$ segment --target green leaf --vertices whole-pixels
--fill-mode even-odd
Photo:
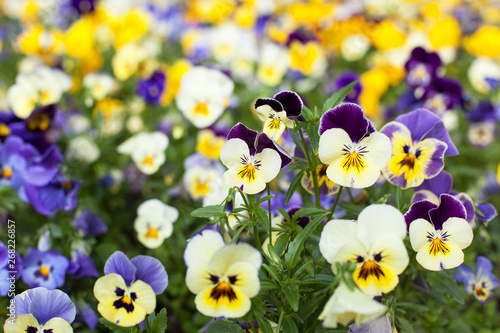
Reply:
[[[302,110],[302,114],[301,115],[308,121],[314,120],[314,118],[315,118],[313,113],[308,107],[304,105]]]
[[[264,202],[268,200],[273,198],[276,195],[272,194],[269,194],[271,195],[267,195],[261,198],[257,201],[258,206],[259,205]]]
[[[270,266],[266,264],[262,264],[262,266],[269,274],[274,279],[279,282],[280,280],[276,271]]]
[[[289,281],[291,282],[283,283],[281,286],[286,299],[294,311],[297,312],[298,310],[300,295],[299,288],[295,281]],[[286,333],[289,330],[285,330]]]
[[[431,272],[434,274],[428,274],[427,280],[432,290],[442,295],[449,297],[460,304],[464,304],[464,299],[458,286],[455,279],[451,275],[448,271],[440,271],[438,272]]]
[[[301,253],[304,247],[304,244],[306,240],[316,229],[321,222],[329,213],[323,213],[311,221],[296,237],[289,245],[289,248],[285,256],[288,268],[290,269],[295,266],[299,262]]]
[[[207,333],[245,333],[245,331],[238,325],[233,323],[226,320],[216,320],[209,326],[206,332]]]
[[[274,290],[279,288],[279,286],[275,283],[267,279],[260,278],[260,289],[261,291]]]
[[[285,206],[286,206],[294,193],[295,192],[297,187],[301,180],[304,173],[304,171],[301,171],[296,175],[290,184],[285,197]]]
[[[410,322],[406,319],[402,317],[398,317],[397,320],[400,326],[401,330],[402,333],[415,333],[415,331],[413,328],[413,327]]]
[[[281,257],[287,246],[289,242],[289,235],[285,234],[281,234],[277,239],[274,245],[274,249],[277,255]]]
[[[307,124],[307,128],[308,138],[310,143],[310,147],[312,150],[314,154],[318,151],[319,143],[319,138],[318,127],[313,123],[309,123]]]
[[[100,318],[99,321],[102,324],[112,331],[118,333],[129,333],[133,330],[132,329],[131,327],[121,327],[103,318]]]
[[[316,216],[322,214],[329,214],[330,212],[331,211],[322,208],[310,207],[304,207],[295,212],[294,217],[296,216],[299,217],[305,217]]]
[[[167,317],[167,312],[166,308],[163,308],[153,319],[152,323],[150,323],[151,331],[151,333],[163,333],[166,331],[168,318]]]
[[[288,333],[299,333],[299,331],[294,320],[289,316],[285,316],[283,319],[283,324],[282,322],[283,330],[281,331]]]
[[[323,108],[323,112],[325,112],[330,109],[334,107],[344,100],[345,96],[351,91],[358,82],[356,81],[355,81],[333,93],[327,100],[324,104]]]
[[[407,308],[413,311],[420,312],[424,312],[429,311],[429,307],[425,306],[425,305],[407,302],[398,302],[397,305],[398,307],[402,307]]]
[[[226,212],[224,211],[224,207],[221,205],[210,205],[212,206],[208,206],[196,209],[195,210],[191,212],[191,216],[196,217],[202,218],[219,217],[224,217],[226,216]]]
[[[274,332],[268,320],[265,319],[262,315],[257,312],[254,312],[254,316],[256,320],[258,323],[260,330],[264,333],[274,333]]]
[[[268,230],[269,224],[269,217],[267,212],[264,208],[260,207],[259,207],[252,212],[256,215],[258,221],[260,222],[261,226]]]
[[[359,215],[359,214],[365,207],[361,205],[356,204],[339,202],[338,205],[339,206],[342,208],[343,208],[350,213],[354,214],[355,215]]]

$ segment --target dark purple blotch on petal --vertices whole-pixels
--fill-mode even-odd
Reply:
[[[297,117],[301,114],[303,106],[303,102],[299,95],[292,91],[288,90],[284,90],[279,92],[272,97],[280,102],[287,114],[287,117]]]
[[[425,220],[430,222],[429,211],[438,207],[433,203],[429,201],[423,201],[419,201],[413,204],[408,211],[404,216],[407,227],[407,231],[409,231],[409,227],[412,222],[416,220],[421,218]]]
[[[267,105],[271,107],[274,111],[279,112],[283,111],[284,110],[283,106],[280,102],[275,99],[271,98],[261,98],[257,99],[254,105],[255,110],[256,109],[264,105]]]
[[[322,134],[329,129],[338,128],[342,129],[347,132],[349,136],[354,143],[358,143],[362,139],[369,133],[375,132],[375,128],[364,114],[363,111],[359,105],[352,103],[343,103],[325,112],[320,121],[319,134]]]
[[[465,219],[467,218],[466,210],[462,203],[451,195],[447,194],[442,194],[440,197],[440,202],[439,206],[429,211],[429,215],[430,219],[436,230],[441,230],[443,223],[447,221],[449,218],[454,217]]]
[[[466,219],[469,224],[471,224],[474,222],[475,214],[474,204],[471,198],[465,193],[462,192],[455,195],[455,197],[462,203],[466,211]]]
[[[258,132],[250,129],[241,123],[238,123],[230,130],[226,140],[228,140],[236,138],[240,139],[246,142],[249,148],[251,156],[256,154],[256,148],[255,150],[258,134]]]

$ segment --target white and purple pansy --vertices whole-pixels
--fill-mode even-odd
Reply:
[[[423,47],[416,47],[412,52],[409,60],[406,62],[405,67],[407,73],[406,77],[406,81],[409,86],[414,88],[423,86],[427,86],[431,81],[437,75],[437,71],[441,65],[441,60],[438,54],[434,52],[427,52]]]
[[[156,294],[162,293],[168,285],[168,276],[163,265],[158,259],[148,256],[139,255],[129,260],[123,252],[117,251],[108,258],[104,267],[104,271],[105,275],[98,279],[94,286],[94,294],[99,303],[97,309],[104,318],[120,326],[125,327],[134,326],[144,320],[146,315],[154,311],[156,304]]]
[[[391,142],[385,134],[376,131],[373,125],[365,116],[361,107],[353,103],[344,103],[326,112],[321,118],[319,132],[320,136],[318,154],[320,161],[327,166],[326,175],[333,182],[342,186],[357,188],[365,188],[374,184],[380,175],[381,169],[385,167],[391,157]]]
[[[405,219],[409,229],[410,240],[413,250],[417,252],[416,260],[424,267],[429,270],[438,271],[444,269],[455,268],[464,262],[464,254],[462,250],[470,245],[473,239],[473,231],[466,219],[467,216],[465,207],[459,200],[448,194],[442,194],[439,199],[439,206],[429,201],[420,201],[413,204],[405,215]]]
[[[492,263],[485,256],[477,256],[476,270],[475,274],[471,267],[465,264],[463,264],[458,267],[459,273],[452,274],[457,281],[464,284],[464,288],[467,293],[474,295],[475,298],[483,304],[493,296],[492,290],[499,286],[499,281],[496,276],[492,273],[493,267]]]
[[[70,324],[74,321],[76,314],[76,307],[67,294],[59,290],[48,290],[42,287],[30,289],[14,297],[15,311],[16,318],[7,319],[3,327],[5,333],[16,333],[20,332],[35,333],[48,333],[63,332],[65,333],[74,332]]]
[[[267,134],[273,141],[278,141],[286,128],[294,128],[294,123],[291,117],[297,117],[302,113],[303,104],[302,100],[298,94],[292,91],[286,90],[279,92],[272,97],[274,98],[260,98],[256,100],[254,107],[260,120],[264,122],[263,133]]]
[[[421,100],[423,107],[432,111],[439,116],[443,116],[446,111],[462,106],[463,100],[463,96],[462,89],[459,83],[452,79],[440,77],[437,77],[432,80],[430,84],[425,87]]]
[[[220,156],[221,161],[228,169],[223,176],[223,182],[226,187],[239,187],[244,193],[251,194],[256,194],[265,189],[267,183],[274,179],[278,174],[280,170],[291,162],[290,156],[275,142],[269,138],[266,134],[255,131],[248,128],[239,122],[231,130],[227,137],[228,141],[222,146]]]
[[[425,200],[429,201],[439,206],[439,196],[442,194],[448,194],[452,195],[462,203],[466,211],[466,219],[473,229],[476,225],[476,220],[485,223],[490,221],[497,216],[497,212],[494,206],[488,203],[475,204],[471,197],[467,193],[452,191],[452,178],[450,174],[445,171],[443,171],[433,178],[426,180],[419,186],[414,188],[416,192],[414,194],[411,201],[414,202]],[[477,209],[478,214],[475,213]]]
[[[432,178],[439,174],[444,167],[444,155],[453,156],[459,154],[440,118],[431,112],[425,109],[417,109],[407,114],[399,116],[393,121],[385,125],[380,131],[388,136],[392,143],[392,155],[387,165],[382,171],[386,179],[391,183],[404,189],[421,185],[424,180]]]

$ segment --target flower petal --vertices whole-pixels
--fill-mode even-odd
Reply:
[[[195,299],[195,303],[198,311],[207,316],[214,317],[239,318],[245,315],[250,310],[251,304],[250,299],[236,287],[231,287],[231,297],[227,297],[226,293],[219,296],[214,290],[217,286],[210,287],[198,294]]]
[[[292,91],[288,90],[283,90],[274,95],[273,97],[280,102],[286,112],[287,117],[297,117],[301,114],[303,106],[302,100],[298,94]]]
[[[262,258],[260,252],[256,249],[250,245],[245,243],[240,243],[238,244],[230,244],[220,249],[214,254],[210,263],[211,266],[215,271],[220,272],[225,275],[230,267],[235,263],[241,261],[249,262],[252,265],[258,270],[262,264]]]
[[[404,239],[406,236],[406,225],[403,214],[399,210],[392,206],[384,204],[375,204],[367,207],[359,214],[358,219],[357,237],[369,251],[377,240],[385,236],[392,235],[400,239]]]
[[[164,291],[168,284],[168,276],[166,271],[162,263],[157,259],[153,257],[149,256],[140,255],[130,259],[137,269],[136,274],[136,280],[141,280],[150,285],[153,290],[155,294],[160,294]]]
[[[197,235],[190,240],[187,245],[184,254],[184,261],[188,267],[199,261],[204,262],[210,262],[212,257],[216,251],[222,248],[225,244],[222,235],[218,232],[211,230],[204,230],[202,233]]]
[[[136,268],[129,259],[124,253],[120,251],[116,251],[109,257],[105,264],[104,269],[104,274],[116,273],[121,276],[127,285],[129,285],[135,280]]]
[[[228,168],[236,166],[241,166],[242,164],[241,158],[244,156],[249,157],[250,153],[249,147],[246,142],[241,139],[235,138],[236,139],[231,139],[226,142],[221,148],[220,155],[221,162]]]
[[[325,112],[320,120],[319,134],[321,135],[327,130],[335,128],[340,128],[347,132],[352,142],[357,143],[367,134],[375,131],[375,129],[363,112],[363,111],[359,105],[352,103],[343,103]]]
[[[442,232],[447,232],[448,236],[448,242],[456,244],[460,249],[464,249],[470,245],[473,239],[473,232],[471,227],[465,219],[461,218],[451,217],[443,224]]]

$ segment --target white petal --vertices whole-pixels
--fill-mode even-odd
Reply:
[[[353,146],[352,141],[347,133],[343,129],[336,128],[325,131],[320,137],[319,143],[318,154],[320,161],[324,164],[331,164],[335,160],[340,159],[343,155],[343,151],[344,145]]]
[[[457,267],[464,262],[464,254],[460,247],[453,243],[447,242],[446,241],[446,245],[450,251],[447,255],[442,255],[440,252],[437,256],[431,255],[427,248],[418,251],[416,258],[419,263],[426,269],[434,271],[438,271],[444,269],[449,269]]]
[[[258,274],[258,268],[252,263],[245,261],[238,261],[233,264],[227,269],[226,274],[227,277],[235,276],[237,279],[234,285],[243,293],[250,298],[255,296],[259,293],[260,287],[260,282]]]
[[[256,110],[257,115],[260,120],[264,122],[269,118],[277,113],[272,109],[272,107],[266,104],[263,105],[259,106]]]
[[[448,237],[448,242],[455,244],[462,249],[468,247],[471,243],[473,239],[473,232],[471,227],[469,223],[464,219],[454,217],[450,217],[447,221],[443,223],[443,227],[442,232],[447,231]]]
[[[220,249],[214,254],[210,263],[212,268],[218,272],[220,272],[225,275],[232,264],[240,261],[244,261],[249,263],[254,266],[254,268],[258,270],[262,264],[262,257],[259,251],[250,245],[245,243],[238,244],[230,244]]]
[[[257,174],[263,178],[266,183],[274,179],[278,174],[281,168],[281,158],[279,154],[274,150],[269,148],[265,148],[261,153],[256,154],[253,158],[254,161],[260,161],[261,166],[257,168]]]
[[[198,261],[210,262],[211,259],[214,253],[225,245],[224,241],[221,234],[215,231],[210,230],[206,230],[197,235],[190,240],[187,245],[184,254],[184,259],[187,267]]]
[[[374,255],[381,252],[382,258],[379,265],[387,268],[394,272],[395,274],[399,275],[405,270],[409,263],[409,257],[405,246],[403,241],[399,238],[392,235],[385,235],[387,236],[382,236],[378,239],[374,241],[370,254]]]
[[[229,187],[235,187],[241,188],[244,193],[249,194],[255,194],[260,192],[264,190],[266,186],[266,183],[261,175],[257,174],[256,178],[251,181],[248,181],[247,178],[243,179],[237,174],[240,172],[241,167],[235,166],[226,171],[223,175],[223,182],[224,186]]]
[[[380,170],[386,166],[390,159],[392,152],[392,145],[390,139],[384,134],[379,132],[375,132],[370,134],[370,136],[366,137],[357,144],[367,146],[368,152],[363,156],[365,160],[369,160],[373,162],[378,168]]]
[[[321,253],[330,264],[335,264],[335,259],[340,248],[346,244],[357,242],[356,232],[357,234],[357,225],[355,221],[349,220],[331,220],[325,225],[320,238],[319,246]]]
[[[220,155],[220,159],[223,164],[228,168],[236,166],[243,166],[241,159],[243,156],[250,157],[250,153],[249,148],[246,142],[240,139],[236,138],[235,139],[231,139],[226,142],[221,148]]]
[[[199,262],[195,265],[189,266],[186,273],[186,285],[192,293],[197,294],[209,287],[213,285],[213,283],[210,279],[211,275],[215,276],[219,276],[220,272],[214,271],[210,266],[208,262]]]
[[[406,238],[406,223],[403,215],[399,210],[392,206],[384,204],[375,204],[367,207],[358,215],[358,239],[364,244],[367,249],[370,249],[373,243],[378,239],[386,235],[393,235],[401,239]]]
[[[436,233],[434,226],[429,222],[421,218],[410,223],[409,231],[409,235],[411,244],[414,251],[418,252],[422,250],[427,248],[429,244],[427,237],[430,233],[432,235]]]

